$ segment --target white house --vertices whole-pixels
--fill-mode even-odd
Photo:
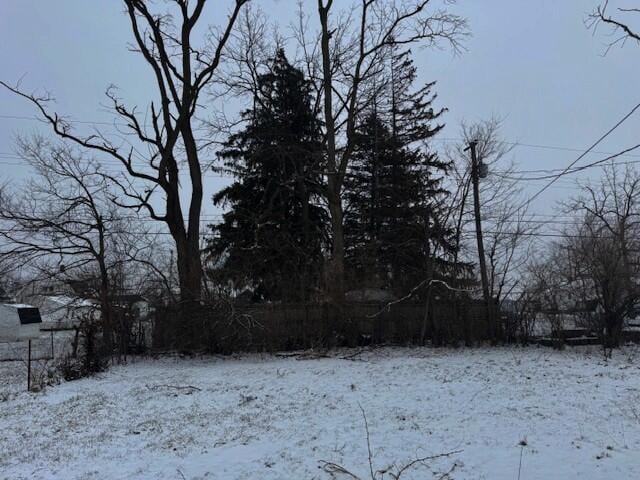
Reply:
[[[38,308],[31,305],[21,304],[0,304],[0,341],[7,342],[11,342],[40,337],[40,328],[42,321]]]
[[[36,296],[32,297],[32,301],[40,310],[44,322],[49,323],[54,323],[59,326],[65,326],[69,327],[78,325],[84,320],[99,318],[99,309],[95,302],[73,296],[61,295],[50,295],[46,296]]]
[[[151,309],[149,302],[145,297],[137,294],[125,294],[114,297],[113,302],[115,306],[128,310],[131,314],[134,320],[143,321],[148,319]]]

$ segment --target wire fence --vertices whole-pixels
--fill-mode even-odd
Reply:
[[[70,331],[42,331],[40,337],[31,340],[31,356],[32,360],[54,360],[59,359],[71,352],[74,338],[74,332]],[[28,358],[28,340],[23,340],[14,342],[0,342],[0,361],[22,361],[26,362]]]

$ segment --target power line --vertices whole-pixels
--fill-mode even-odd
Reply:
[[[585,151],[573,161],[561,172],[553,176],[553,178],[537,192],[519,207],[518,207],[517,211],[531,204],[531,202],[541,195],[545,191],[562,176],[566,174],[570,169],[590,152],[628,119],[640,108],[640,103],[638,103],[620,120],[616,124],[600,137]]]
[[[108,231],[104,233],[107,235],[121,235],[144,236],[162,236],[173,235],[169,232],[140,232],[116,230],[114,231]],[[19,233],[39,234],[42,232],[29,229],[12,229],[10,230],[0,230],[0,235],[4,235],[8,236],[12,234]],[[62,236],[65,236],[65,232],[59,231],[57,233],[54,228],[47,231],[47,234],[58,233]],[[209,238],[209,233],[205,232],[201,232],[199,235],[200,238]],[[87,235],[91,232],[84,232],[80,235]]]
[[[113,119],[111,122],[106,121],[90,120],[76,120],[69,118],[60,117],[60,120],[64,121],[70,124],[95,125],[104,126],[125,127],[129,127],[131,124]],[[44,119],[36,116],[30,116],[6,114],[0,114],[0,119],[11,120],[16,120],[35,121],[40,123],[49,124],[49,120]],[[153,125],[141,122],[140,125],[146,127],[153,127]]]
[[[569,238],[582,239],[609,238],[586,235],[558,233],[526,232],[500,231],[483,231],[483,233],[490,235],[538,237],[541,238]],[[170,236],[171,232],[164,232],[160,231],[154,232],[139,232],[122,230],[106,231],[106,235],[127,235],[144,237],[145,236]],[[0,230],[0,234],[7,236],[18,233],[38,234],[43,232],[30,229],[12,229],[8,230]],[[474,236],[476,231],[470,230],[460,234],[463,236]],[[202,232],[198,235],[202,238],[210,238],[210,233],[206,232]],[[47,234],[55,233],[55,229],[50,229]],[[57,232],[63,236],[65,232]]]
[[[573,147],[541,144],[537,143],[527,143],[512,141],[501,141],[500,143],[517,147],[521,147],[571,152],[586,153],[583,149]],[[116,126],[129,126],[125,123],[119,122],[115,120],[111,122],[92,120],[75,120],[65,119],[68,123],[73,123],[91,125]],[[5,114],[0,114],[0,119],[15,120],[36,121],[42,123],[49,123],[47,121],[35,116],[29,116]],[[465,139],[458,137],[435,137],[430,141],[439,142],[464,142]],[[595,154],[614,155],[614,152],[598,151],[593,150],[589,152]],[[624,156],[640,158],[640,154],[624,154]]]
[[[16,156],[12,157],[4,156],[0,152],[0,165],[29,167],[30,164],[22,162],[6,162],[1,160],[9,158],[13,158],[17,159],[26,160],[26,158]],[[226,174],[216,173],[209,173],[209,171],[205,171],[201,176],[208,178],[220,178],[229,179],[235,177],[231,174],[225,173]],[[124,172],[124,170],[110,169],[103,169],[102,172],[107,173],[115,173]],[[108,163],[111,165],[119,165],[115,162],[107,162],[101,161],[98,163]]]
[[[0,165],[15,166],[22,166],[27,167],[31,165],[23,162],[7,162],[2,160],[11,159],[28,161],[28,158],[0,152]],[[517,177],[506,175],[499,171],[493,171],[492,174],[504,179],[516,181],[539,181],[550,178],[553,176],[529,177]],[[225,173],[219,172],[214,174],[207,171],[202,176],[212,178],[233,178],[236,176],[231,173]],[[584,170],[588,168],[599,167],[603,167],[606,165],[588,165],[577,169],[574,171]],[[105,163],[111,165],[118,165],[122,166],[122,164],[115,161],[110,161],[100,160],[99,163]],[[640,163],[640,161],[635,161],[614,163],[614,165],[623,165]],[[527,173],[532,172],[527,170],[513,170],[507,173]],[[115,173],[120,172],[123,170],[103,170],[108,173]],[[576,186],[571,182],[567,181],[566,185],[570,187]],[[640,145],[632,148],[640,148]],[[603,162],[607,159],[598,161]]]
[[[18,155],[6,152],[0,152],[0,158],[5,159],[17,160],[21,160],[28,161],[28,157]],[[110,164],[119,166],[123,166],[123,163],[117,160],[106,159],[102,159],[97,163],[106,164]],[[136,151],[135,153],[138,155],[138,159],[143,162],[148,163],[149,159],[144,157],[142,154]],[[202,162],[212,164],[216,160],[206,159]],[[18,165],[24,165],[23,163]]]
[[[613,154],[605,158],[586,165],[574,168],[569,170],[565,169],[564,170],[560,169],[560,173],[555,175],[549,175],[534,177],[513,177],[506,175],[501,175],[496,173],[496,175],[502,178],[519,181],[535,181],[556,178],[556,179],[562,176],[571,174],[591,168],[598,167],[607,167],[603,164],[608,161],[623,155],[626,152],[632,151],[640,148],[640,143],[624,150],[617,154]],[[640,163],[640,161],[629,161],[627,162],[613,163],[613,165],[627,165]],[[524,173],[515,171],[514,173]]]
[[[584,149],[573,147],[538,144],[525,143],[509,141],[500,141],[499,143],[516,147],[524,147],[531,148],[552,150],[573,152],[580,153],[584,152]],[[465,142],[467,139],[452,137],[436,137],[430,140],[432,141],[449,142]],[[613,152],[599,151],[594,150],[590,152],[591,154],[613,155]],[[625,154],[624,156],[640,158],[640,154]]]
[[[35,116],[24,116],[18,115],[0,114],[0,118],[10,120],[17,120],[36,121],[42,123],[49,123],[49,121]],[[92,125],[114,126],[116,124],[113,122],[97,121],[75,120],[66,120],[67,122],[72,123]]]
[[[586,239],[609,238],[607,237],[600,237],[594,236],[573,234],[563,233],[552,233],[530,232],[523,232],[501,231],[484,231],[483,229],[483,233],[491,235],[518,236],[534,237],[549,238],[563,238]],[[475,231],[468,231],[461,234],[464,236],[468,236],[475,235]]]

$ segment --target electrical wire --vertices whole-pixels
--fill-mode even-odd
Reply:
[[[562,176],[566,174],[573,166],[581,160],[589,153],[595,149],[599,144],[618,128],[640,108],[640,103],[638,103],[621,119],[612,127],[600,137],[586,150],[574,160],[569,165],[563,169],[563,171],[553,176],[551,180],[515,210],[519,211],[528,206]]]

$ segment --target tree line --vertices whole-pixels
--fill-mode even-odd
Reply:
[[[363,277],[368,269],[382,286],[395,274],[395,284],[410,283],[429,262],[425,238],[444,246],[447,233],[437,222],[437,196],[446,193],[439,185],[438,174],[445,167],[425,144],[415,148],[411,143],[424,142],[439,130],[438,113],[431,108],[430,86],[412,91],[415,74],[409,55],[411,45],[432,47],[447,44],[456,51],[468,30],[463,18],[431,5],[431,1],[364,2],[341,9],[331,1],[317,3],[317,31],[309,30],[308,8],[299,7],[299,27],[295,28],[292,42],[301,53],[296,66],[289,64],[281,38],[267,39],[265,18],[245,0],[236,0],[223,23],[214,28],[201,45],[197,29],[207,2],[203,0],[154,7],[140,0],[123,1],[138,55],[151,68],[155,98],[143,111],[124,102],[112,87],[105,92],[113,111],[124,124],[126,142],[109,131],[86,132],[54,111],[51,96],[26,92],[3,81],[2,86],[31,102],[61,143],[45,147],[38,139],[38,149],[52,153],[62,147],[90,157],[99,165],[108,160],[121,166],[114,174],[103,168],[95,174],[113,190],[105,193],[112,208],[135,215],[142,213],[166,227],[173,241],[180,302],[186,309],[204,299],[207,281],[201,253],[204,157],[217,149],[214,137],[234,124],[204,117],[204,104],[220,95],[249,94],[253,107],[242,114],[245,126],[225,139],[219,155],[225,168],[236,175],[236,182],[216,195],[213,202],[230,206],[223,223],[213,228],[206,249],[212,261],[228,273],[234,285],[245,283],[273,298],[309,299],[317,289],[328,290],[336,304],[343,300],[347,276]],[[412,249],[417,256],[411,263],[418,269],[408,274],[399,257]],[[86,228],[100,237],[101,214],[92,211],[94,220]],[[398,198],[390,182],[406,187],[405,198]],[[251,259],[267,257],[269,263],[253,261],[255,272],[246,272]],[[406,235],[407,251],[401,251],[399,238]],[[365,249],[385,255],[374,261]],[[18,206],[10,205],[7,220]],[[189,192],[180,188],[187,179]],[[367,206],[363,198],[373,194]],[[256,241],[256,249],[246,251]],[[346,261],[354,268],[345,270]]]
[[[550,287],[547,270],[570,263],[577,272],[565,285],[589,284],[583,299],[599,297],[606,321],[602,333],[617,338],[622,319],[636,303],[630,228],[609,218],[612,210],[603,207],[618,191],[620,181],[597,194],[573,205],[584,214],[578,235],[571,235],[542,262],[531,262],[537,228],[521,202],[522,192],[513,165],[503,166],[510,149],[500,138],[500,122],[494,119],[461,126],[461,142],[444,149],[434,147],[446,117],[446,108],[438,102],[435,82],[420,83],[413,57],[438,47],[460,52],[470,31],[464,18],[430,0],[364,0],[346,5],[327,0],[301,5],[289,35],[273,32],[257,1],[237,0],[205,37],[201,36],[205,9],[223,14],[204,0],[152,4],[139,0],[122,0],[136,53],[151,71],[151,102],[143,108],[123,100],[113,87],[106,90],[107,99],[120,124],[116,132],[96,125],[86,129],[55,111],[52,98],[0,80],[0,85],[30,102],[52,131],[53,138],[21,136],[17,150],[35,168],[35,175],[21,191],[4,184],[0,198],[3,273],[24,264],[49,275],[93,280],[108,331],[117,332],[117,321],[109,319],[115,292],[130,289],[131,277],[158,287],[164,299],[178,305],[184,325],[192,325],[193,313],[205,302],[246,292],[257,302],[330,302],[339,312],[350,292],[367,289],[389,292],[391,298],[430,302],[432,296],[477,297],[476,258],[472,244],[471,174],[466,144],[475,141],[481,161],[491,169],[501,164],[501,174],[490,176],[481,186],[490,297],[496,305],[517,296],[523,311],[561,289]],[[203,194],[208,171],[232,175],[233,181],[208,200]],[[204,225],[201,212],[207,201],[225,210],[220,223]],[[230,98],[247,105],[236,119],[216,106]],[[624,283],[599,287],[595,278],[606,266]],[[607,16],[606,8],[597,10],[592,18],[636,38]],[[615,259],[595,270],[594,260],[607,252]]]
[[[224,171],[233,173],[236,181],[215,195],[214,204],[228,208],[221,223],[213,226],[206,250],[211,266],[209,272],[232,291],[251,290],[257,299],[276,301],[307,301],[318,298],[335,279],[327,269],[326,257],[334,242],[326,199],[323,166],[326,153],[322,137],[322,123],[317,112],[310,82],[299,69],[290,64],[281,48],[268,62],[269,70],[258,75],[252,107],[241,114],[247,126],[227,139],[220,153]],[[442,217],[443,201],[449,194],[442,181],[449,164],[439,159],[429,140],[443,128],[439,120],[444,111],[433,109],[433,82],[414,91],[416,72],[408,50],[389,59],[389,84],[379,90],[372,104],[363,108],[357,120],[350,162],[345,173],[342,195],[345,254],[345,284],[347,289],[364,288],[386,289],[401,297],[428,275],[450,275],[454,249],[452,230]]]

